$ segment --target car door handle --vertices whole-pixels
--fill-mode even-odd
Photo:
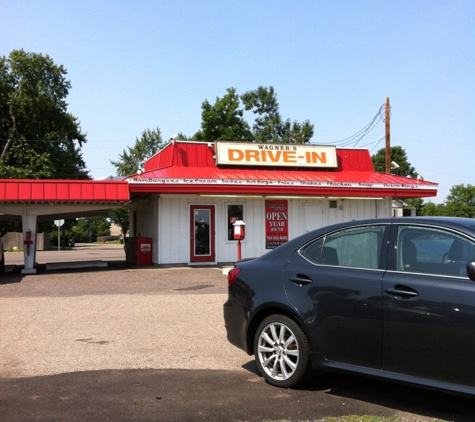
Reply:
[[[312,283],[313,281],[311,278],[305,275],[301,274],[297,274],[297,275],[298,276],[289,278],[289,282],[290,281],[294,283],[304,285]]]
[[[402,297],[409,298],[418,296],[418,292],[415,290],[406,286],[398,285],[397,284],[394,288],[388,289],[385,290],[386,293],[394,295],[398,297]]]

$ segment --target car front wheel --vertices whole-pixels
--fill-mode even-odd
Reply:
[[[279,387],[286,388],[296,387],[305,380],[309,372],[309,348],[308,341],[304,333],[301,329],[294,321],[287,317],[282,315],[272,315],[263,320],[259,327],[255,336],[254,347],[255,358],[259,371],[269,384]]]

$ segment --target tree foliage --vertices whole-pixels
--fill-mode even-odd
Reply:
[[[206,141],[226,140],[233,141],[243,141],[265,143],[308,143],[314,134],[314,126],[308,121],[303,122],[284,120],[280,114],[276,94],[273,87],[260,87],[253,91],[248,91],[239,97],[235,88],[228,88],[225,96],[216,98],[216,102],[212,105],[206,99],[202,105],[202,118],[201,129],[192,138],[193,140]],[[250,111],[256,116],[251,128],[244,117],[245,111]]]
[[[446,209],[444,204],[434,204],[433,202],[429,202],[424,204],[423,205],[421,209],[420,214],[420,215],[425,216],[443,216],[447,215],[446,213]]]
[[[152,130],[148,129],[144,130],[140,138],[136,138],[135,146],[126,148],[128,151],[124,150],[122,154],[119,155],[119,160],[115,161],[111,160],[109,161],[116,167],[117,175],[122,176],[128,176],[136,173],[142,166],[144,161],[155,154],[164,146],[163,143],[160,129],[158,127]]]
[[[465,186],[463,183],[452,187],[449,194],[443,204],[435,204],[431,202],[424,204],[421,211],[421,215],[428,216],[449,216],[458,217],[475,218],[475,186],[469,184]]]
[[[126,207],[121,207],[123,208],[118,208],[114,209],[109,212],[109,217],[111,221],[111,222],[115,224],[121,228],[122,237],[126,238],[125,237],[129,228],[129,209]]]
[[[65,100],[72,85],[66,78],[67,72],[63,66],[55,65],[50,56],[26,52],[22,50],[13,50],[8,57],[0,57],[0,178],[36,178],[89,179],[80,148],[86,141],[86,135],[82,133],[77,118],[67,111],[67,104]]]
[[[105,217],[89,217],[85,218],[79,218],[76,225],[68,232],[70,238],[74,236],[75,242],[93,242],[97,241],[97,237],[102,236],[106,236],[110,235],[110,224],[109,220]]]
[[[243,117],[243,111],[240,107],[240,101],[235,88],[228,88],[226,95],[221,98],[217,97],[214,105],[211,105],[206,99],[202,104],[202,118],[201,129],[193,136],[193,140],[202,141],[231,140],[234,141],[248,141],[253,138],[249,126]]]
[[[122,176],[128,176],[137,173],[139,169],[143,166],[144,161],[156,154],[164,145],[162,138],[160,129],[158,127],[154,129],[147,129],[143,131],[140,138],[136,138],[136,141],[133,147],[129,147],[119,155],[119,160],[110,162],[116,167],[117,175]],[[129,228],[129,209],[126,207],[111,210],[108,215],[112,222],[120,227],[124,238]]]
[[[406,151],[400,146],[395,146],[390,148],[391,157],[391,161],[394,161],[399,167],[395,168],[391,168],[391,174],[400,176],[414,178],[418,176],[415,169],[408,160]],[[386,152],[385,148],[381,148],[376,154],[372,156],[373,165],[376,171],[381,173],[385,173]]]
[[[449,194],[444,202],[446,215],[461,217],[475,218],[475,186],[470,184],[466,186],[463,184],[452,186]]]
[[[265,143],[269,142],[276,143],[305,143],[309,142],[313,135],[314,127],[308,120],[301,123],[288,119],[284,121],[279,111],[279,107],[276,94],[272,86],[268,88],[261,86],[255,90],[247,92],[241,96],[246,111],[252,111],[256,116],[253,128],[253,140],[260,143]]]

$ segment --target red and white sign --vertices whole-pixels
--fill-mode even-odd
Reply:
[[[288,242],[289,239],[288,234],[288,200],[266,200],[265,203],[266,236],[266,249],[273,249],[282,244]]]
[[[258,166],[301,167],[326,168],[337,168],[337,160],[336,147],[332,146],[301,145],[287,144],[261,144],[237,142],[216,142],[216,161],[217,165]]]

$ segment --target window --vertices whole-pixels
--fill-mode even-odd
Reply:
[[[398,229],[397,252],[397,270],[401,271],[439,275],[452,276],[467,277],[466,270],[466,263],[475,259],[475,244],[460,236],[454,233],[434,228],[430,228],[411,226],[400,226]]]
[[[234,240],[233,231],[233,224],[238,220],[244,220],[243,214],[243,210],[244,206],[240,204],[233,204],[235,205],[228,204],[227,207],[227,240],[230,241]]]
[[[321,238],[307,245],[302,249],[301,254],[306,258],[312,262],[324,265],[333,265],[350,267],[378,269],[382,242],[385,226],[367,226],[347,230],[343,230],[327,235],[325,239]]]
[[[320,263],[321,248],[322,248],[324,238],[320,238],[307,245],[300,251],[301,255],[308,259],[310,261],[317,264]]]

